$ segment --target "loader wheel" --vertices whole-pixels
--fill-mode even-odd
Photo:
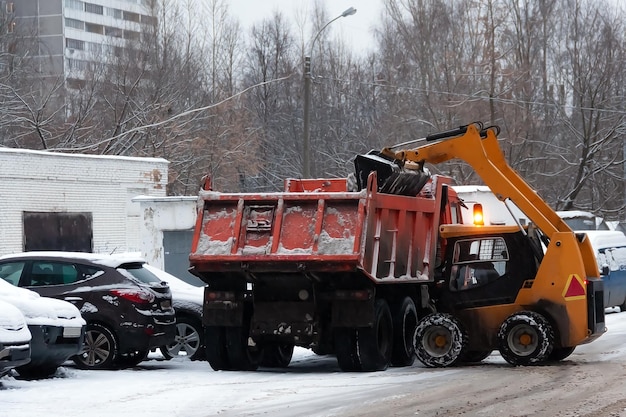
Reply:
[[[210,365],[215,371],[224,370],[230,370],[230,362],[228,358],[225,334],[225,328],[218,326],[208,326],[204,328],[204,332],[206,344],[205,345],[205,355]]]
[[[427,367],[445,367],[455,364],[462,357],[467,348],[468,337],[459,320],[449,314],[443,313],[432,313],[423,318],[417,325],[414,336],[413,341],[417,358]]]
[[[260,362],[260,366],[275,368],[287,368],[291,361],[294,349],[294,344],[286,343],[269,343],[263,345],[262,354],[262,358]]]
[[[406,297],[400,305],[395,306],[393,313],[393,327],[394,331],[393,344],[393,350],[391,360],[391,365],[400,367],[413,365],[415,358],[415,349],[413,343],[413,337],[418,320],[415,305],[413,301],[410,297]]]
[[[375,309],[374,322],[372,327],[362,328],[357,328],[357,334],[358,356],[361,366],[361,371],[381,371],[387,369],[390,363],[393,349],[393,323],[391,313],[388,305],[386,301],[382,299],[377,299],[375,305]]]
[[[565,359],[571,355],[574,351],[576,347],[564,347],[562,348],[554,348],[548,357],[549,362],[550,361],[560,361]]]
[[[523,311],[514,314],[508,317],[501,326],[498,334],[499,348],[501,356],[509,363],[513,365],[527,365],[536,364],[547,360],[553,349],[554,345],[554,332],[551,325],[543,316],[535,312],[529,311]]]
[[[468,363],[473,363],[480,362],[487,358],[492,352],[493,351],[489,350],[487,351],[470,351],[466,352],[460,360],[461,362]]]
[[[356,340],[356,329],[352,328],[336,328],[334,331],[334,348],[338,363],[338,364],[342,371],[347,372],[361,371],[361,367],[358,355],[358,349]]]

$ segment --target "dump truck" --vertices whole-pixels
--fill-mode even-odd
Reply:
[[[348,179],[286,179],[283,191],[272,193],[221,193],[213,190],[208,178],[199,194],[197,219],[190,257],[190,271],[206,282],[203,312],[207,359],[215,370],[253,370],[260,366],[288,367],[294,346],[308,347],[318,354],[335,354],[343,371],[378,371],[391,366],[409,366],[418,358],[425,366],[438,367],[483,360],[496,348],[512,365],[529,364],[566,358],[577,345],[591,341],[605,331],[602,285],[592,248],[582,235],[576,235],[507,164],[498,146],[495,127],[485,129],[479,122],[414,141],[419,147],[405,148],[408,143],[355,157],[355,188]],[[434,164],[457,158],[469,163],[501,200],[512,199],[534,223],[524,226],[463,225],[462,202],[452,188],[452,178],[429,174],[425,163]]]

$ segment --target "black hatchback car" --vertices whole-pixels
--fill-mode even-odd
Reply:
[[[141,257],[67,252],[27,252],[0,257],[0,277],[14,285],[30,289],[44,296],[66,300],[77,306],[87,323],[83,352],[72,359],[80,369],[108,369],[134,366],[145,359],[151,349],[172,343],[175,337],[175,317],[170,288],[144,266],[145,262]]]

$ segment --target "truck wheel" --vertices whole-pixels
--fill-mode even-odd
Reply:
[[[576,347],[564,347],[562,348],[554,348],[548,357],[549,362],[550,361],[560,361],[565,359],[571,355],[574,351]]]
[[[82,353],[77,355],[72,358],[79,369],[108,369],[112,367],[117,359],[118,354],[117,349],[117,342],[113,332],[106,327],[98,323],[89,323],[86,328],[83,349]]]
[[[240,327],[226,327],[225,334],[227,349],[227,355],[231,366],[231,370],[250,371],[258,369],[260,359],[260,351],[258,346],[254,345],[249,336],[249,326],[245,325]]]
[[[395,306],[393,310],[393,327],[394,331],[393,344],[393,350],[391,360],[391,365],[400,367],[413,365],[415,358],[415,349],[413,345],[413,337],[418,319],[414,302],[409,296],[403,299],[401,304]]]
[[[295,345],[287,343],[269,343],[263,345],[262,354],[262,358],[260,362],[260,366],[275,368],[287,368],[291,361]]]
[[[208,326],[204,327],[205,343],[205,355],[212,369],[216,371],[223,370],[228,370],[231,368],[227,353],[227,349],[225,335],[225,328],[218,326]]]
[[[620,308],[620,312],[625,312],[626,310],[626,300],[624,300],[624,303],[619,306]]]
[[[361,366],[358,355],[358,348],[356,340],[356,329],[352,328],[336,328],[334,331],[334,347],[339,367],[345,372],[361,371]]]
[[[379,371],[387,369],[391,360],[393,345],[393,322],[389,307],[386,301],[382,299],[377,299],[375,305],[375,313],[373,326],[365,328],[357,328],[357,334],[358,356],[361,366],[361,371]]]
[[[509,363],[513,365],[529,365],[538,363],[546,360],[552,352],[554,345],[554,331],[548,321],[541,315],[532,311],[523,311],[514,314],[508,317],[501,326],[498,335],[499,348],[501,356]]]
[[[459,320],[449,314],[443,313],[432,313],[423,318],[417,325],[413,341],[417,358],[427,367],[446,367],[454,364],[462,357],[467,348],[468,338],[467,334],[463,329]]]

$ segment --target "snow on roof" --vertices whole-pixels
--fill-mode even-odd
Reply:
[[[626,235],[623,233],[618,231],[596,230],[585,230],[580,232],[585,232],[592,245],[596,250],[604,248],[621,247],[626,247]]]
[[[146,263],[145,259],[138,255],[126,253],[116,254],[98,254],[82,252],[45,251],[32,251],[0,256],[0,260],[19,258],[47,258],[45,259],[60,258],[82,260],[88,261],[105,266],[116,268],[125,263]]]
[[[147,162],[150,161],[157,163],[164,163],[168,164],[171,162],[161,157],[136,157],[113,155],[97,155],[91,154],[69,153],[50,151],[34,150],[28,149],[14,148],[0,147],[0,153],[13,154],[29,154],[54,157],[69,158],[105,159],[116,160],[139,161]]]
[[[569,210],[565,211],[557,211],[557,213],[560,217],[564,219],[573,218],[579,218],[581,217],[586,218],[593,219],[596,217],[593,213],[585,211],[575,210]]]

